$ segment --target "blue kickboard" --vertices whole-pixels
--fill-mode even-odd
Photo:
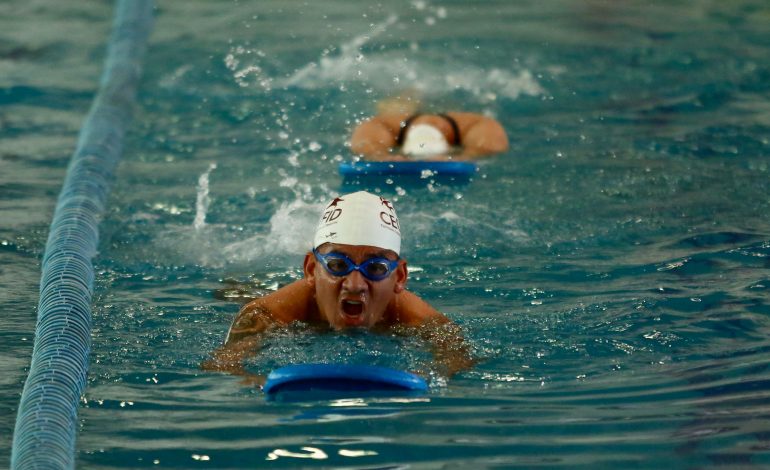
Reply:
[[[471,177],[477,170],[477,165],[471,162],[451,161],[360,161],[356,162],[343,162],[339,164],[339,174],[344,177],[375,175],[413,175],[420,176],[429,172],[430,175]]]
[[[314,391],[325,392],[422,392],[427,391],[428,387],[424,379],[409,372],[379,366],[339,364],[296,364],[279,368],[270,372],[263,389],[266,394],[270,395],[282,392]]]

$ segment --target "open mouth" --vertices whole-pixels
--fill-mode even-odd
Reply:
[[[348,300],[343,300],[341,304],[342,310],[345,315],[351,317],[357,317],[363,314],[364,307],[364,303],[360,301]]]

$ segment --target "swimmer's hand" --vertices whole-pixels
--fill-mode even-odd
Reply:
[[[246,373],[248,374],[243,375],[243,379],[239,382],[243,385],[257,387],[261,390],[263,389],[266,381],[266,376],[259,374]]]
[[[213,358],[202,362],[200,368],[205,371],[223,372],[240,377],[241,377],[240,383],[247,386],[257,386],[261,391],[266,381],[266,377],[260,374],[256,374],[249,372],[239,363],[234,363],[220,360],[222,358]]]
[[[265,376],[252,373],[244,368],[243,359],[257,349],[258,345],[258,336],[251,336],[229,342],[214,351],[209,359],[205,360],[200,364],[200,368],[205,371],[222,372],[228,373],[242,378],[241,383],[250,386],[257,386],[261,389],[265,382]]]

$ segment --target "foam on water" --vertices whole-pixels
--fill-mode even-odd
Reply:
[[[455,56],[452,61],[447,61],[445,55],[423,49],[416,41],[411,42],[406,49],[377,49],[372,45],[378,37],[392,30],[402,31],[410,27],[408,22],[400,20],[398,16],[392,15],[380,22],[370,25],[370,29],[337,46],[323,49],[317,60],[307,63],[288,76],[270,76],[266,63],[271,60],[264,51],[241,45],[232,46],[224,60],[234,79],[242,87],[258,86],[267,93],[275,89],[301,88],[310,90],[336,88],[343,90],[353,84],[360,84],[380,93],[390,93],[395,89],[414,89],[429,98],[457,91],[467,92],[483,103],[494,101],[499,97],[516,99],[523,95],[534,96],[542,95],[545,91],[530,71],[513,62],[508,68],[490,67],[480,67],[470,63],[463,63]],[[434,14],[425,18],[427,28],[435,24],[436,19],[446,18],[446,12]],[[418,1],[417,10],[425,10],[425,5]],[[364,45],[371,51],[363,52]]]

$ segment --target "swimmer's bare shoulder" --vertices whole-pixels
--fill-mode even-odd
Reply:
[[[236,341],[242,338],[258,334],[276,326],[287,325],[295,321],[306,321],[312,308],[313,294],[312,285],[302,278],[266,296],[258,298],[243,306],[234,320],[227,338],[226,343]]]
[[[429,304],[418,296],[408,291],[404,290],[396,296],[391,315],[395,323],[407,326],[420,326],[428,324],[438,324],[449,323],[450,321],[447,317],[435,309]]]

